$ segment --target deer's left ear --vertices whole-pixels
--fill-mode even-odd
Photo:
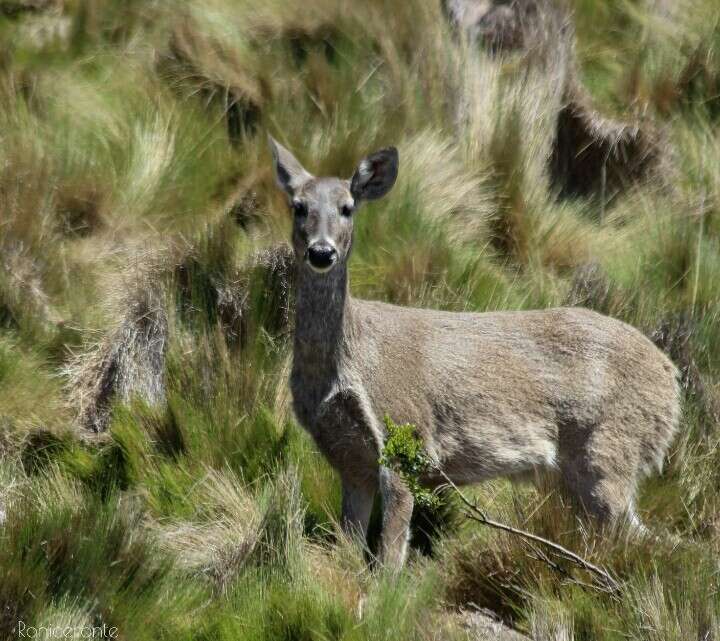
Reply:
[[[398,174],[399,160],[399,155],[396,147],[388,147],[374,153],[363,159],[359,164],[351,180],[351,193],[355,201],[366,200],[374,200],[382,197],[388,193],[395,183]]]
[[[267,136],[272,154],[276,180],[277,184],[286,192],[291,200],[299,188],[308,180],[313,177],[302,166],[292,153],[275,140],[272,136]]]

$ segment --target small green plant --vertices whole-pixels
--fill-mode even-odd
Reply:
[[[387,439],[379,460],[380,465],[390,468],[399,473],[411,492],[417,504],[424,507],[434,509],[440,507],[440,497],[421,485],[420,478],[434,466],[433,462],[427,453],[422,440],[417,434],[417,427],[412,424],[397,424],[386,414],[384,420],[387,432]]]

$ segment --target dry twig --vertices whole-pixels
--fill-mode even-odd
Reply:
[[[613,593],[621,592],[621,585],[608,571],[594,564],[568,549],[548,539],[532,533],[500,522],[490,518],[474,503],[467,498],[456,485],[441,469],[439,472],[450,488],[454,490],[461,501],[470,511],[465,515],[470,519],[481,524],[519,536],[528,541],[535,542],[547,547],[557,556],[576,565],[594,575],[598,581],[603,590]],[[556,564],[539,556],[539,560],[544,560],[550,567],[557,568]]]

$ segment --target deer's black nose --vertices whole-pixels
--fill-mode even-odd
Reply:
[[[312,267],[321,270],[325,270],[331,267],[335,262],[337,258],[337,252],[335,248],[328,244],[315,244],[308,248],[307,258]]]

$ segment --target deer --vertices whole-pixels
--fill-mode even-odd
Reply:
[[[567,307],[530,311],[459,312],[406,307],[352,297],[348,287],[348,262],[353,245],[353,222],[364,203],[382,198],[393,188],[400,169],[397,148],[386,147],[362,159],[350,179],[314,176],[282,145],[269,136],[276,182],[286,197],[293,221],[291,242],[297,266],[293,355],[289,383],[295,416],[340,477],[342,488],[342,529],[364,543],[375,495],[381,493],[382,515],[379,557],[382,566],[401,568],[406,558],[414,499],[399,473],[378,462],[387,437],[383,419],[414,424],[434,467],[421,482],[435,488],[446,479],[459,486],[501,477],[513,480],[546,473],[554,477],[580,513],[603,526],[625,523],[642,528],[635,502],[639,480],[661,468],[680,419],[678,371],[672,362],[641,332],[626,323],[585,308]]]

